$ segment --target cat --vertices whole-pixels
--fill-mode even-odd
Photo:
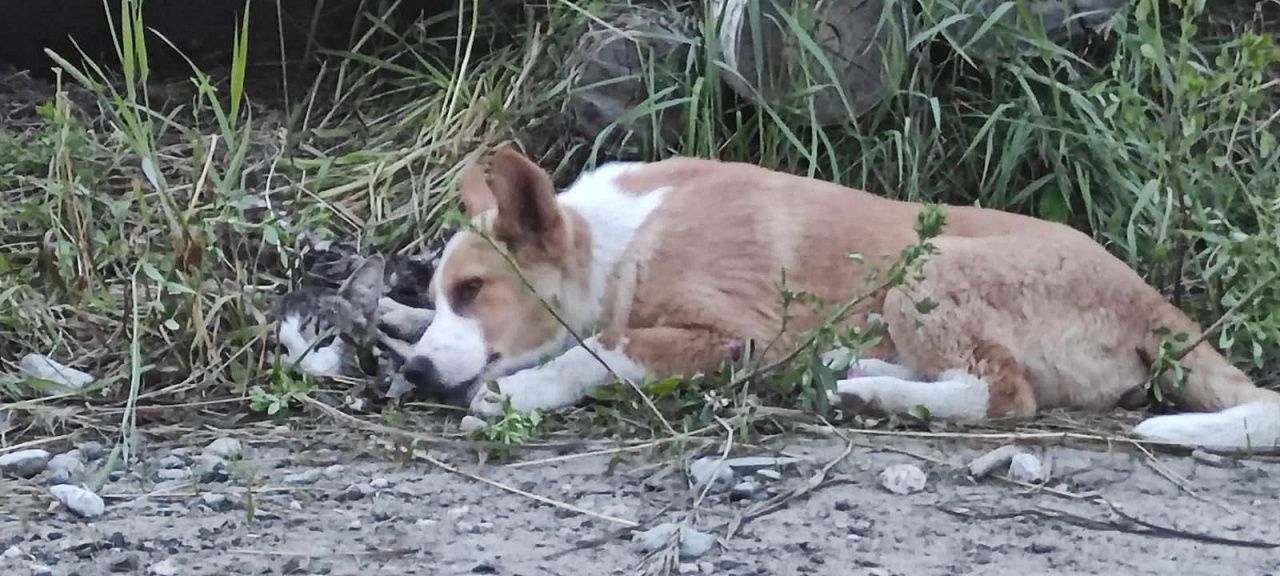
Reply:
[[[441,257],[442,245],[430,246],[424,253],[411,256],[362,256],[352,245],[342,242],[316,240],[313,236],[310,247],[301,257],[304,270],[302,286],[281,296],[277,304],[275,341],[286,350],[283,359],[287,366],[313,376],[375,376],[378,389],[389,398],[399,398],[412,389],[399,375],[410,342],[415,341],[429,325],[434,314],[430,301],[423,293]]]

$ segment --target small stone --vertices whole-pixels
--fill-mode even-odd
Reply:
[[[969,467],[970,474],[976,478],[981,478],[986,476],[997,469],[1007,467],[1015,455],[1024,452],[1021,448],[1015,445],[1006,445],[988,452],[970,462]]]
[[[42,449],[26,449],[0,455],[0,474],[27,479],[35,476],[44,470],[50,460],[50,453]]]
[[[106,455],[106,451],[103,445],[97,441],[86,441],[79,444],[76,448],[86,462],[92,462]]]
[[[46,565],[37,563],[28,564],[29,575],[33,576],[47,576],[53,574],[52,568]]]
[[[222,437],[213,441],[203,449],[203,453],[214,456],[226,460],[232,459],[242,454],[243,448],[241,442],[237,439],[229,437]]]
[[[301,472],[285,475],[282,480],[283,483],[293,485],[306,485],[313,484],[320,480],[322,476],[322,470],[313,468]]]
[[[645,531],[635,533],[632,540],[639,543],[641,549],[647,553],[661,549],[679,532],[680,557],[686,559],[695,559],[707,553],[715,543],[715,537],[710,534],[687,528],[683,528],[679,525],[674,523],[663,523]]]
[[[746,480],[735,485],[731,490],[730,497],[734,500],[740,500],[751,499],[759,493],[762,487],[756,482],[752,480]]]
[[[226,461],[222,458],[212,454],[203,453],[195,458],[194,468],[198,472],[201,482],[223,482],[229,479],[229,475],[226,469]]]
[[[879,479],[882,486],[890,492],[901,495],[906,495],[921,491],[925,488],[927,477],[919,467],[911,464],[896,464],[888,467],[881,472]]]
[[[774,481],[781,480],[782,474],[775,470],[767,469],[763,469],[755,472],[755,476],[769,480]]]
[[[778,471],[793,467],[801,461],[797,458],[787,457],[749,456],[725,459],[724,464],[740,474],[746,474],[757,473],[764,470]]]
[[[1201,449],[1196,449],[1191,452],[1191,457],[1198,462],[1207,466],[1219,468],[1230,468],[1236,466],[1234,461],[1221,455],[1208,452]]]
[[[1047,479],[1039,458],[1025,452],[1014,455],[1009,465],[1009,474],[1011,478],[1018,481],[1028,483],[1040,483]]]
[[[460,429],[464,432],[468,433],[486,428],[488,424],[483,419],[470,415],[468,415],[463,417],[460,423]]]
[[[680,563],[677,568],[677,574],[698,574],[700,571],[699,565],[692,563]]]
[[[357,530],[361,529],[363,525],[361,521],[357,519],[349,523],[348,528],[350,530]]]
[[[168,469],[172,469],[185,467],[185,462],[181,457],[171,454],[155,462],[158,467]]]
[[[94,381],[94,377],[86,372],[64,365],[43,355],[35,353],[31,353],[20,359],[19,370],[25,377],[52,382],[61,386],[78,390],[83,388]]]
[[[680,554],[682,558],[696,559],[707,553],[715,545],[715,536],[710,534],[687,528],[682,531],[680,543]]]
[[[1038,541],[1033,541],[1028,547],[1029,551],[1036,554],[1046,554],[1054,551],[1058,548],[1053,544],[1048,542]]]
[[[127,545],[127,538],[120,532],[114,532],[108,537],[108,542],[112,548],[119,549],[125,548]]]
[[[342,464],[334,464],[324,468],[323,473],[324,477],[331,479],[336,479],[344,472],[345,468]]]
[[[79,450],[73,450],[57,455],[50,459],[47,466],[53,484],[69,484],[79,481],[85,472],[85,463]]]
[[[188,471],[181,469],[170,469],[169,468],[157,470],[155,474],[157,481],[169,481],[184,480],[189,478],[190,474]]]
[[[3,554],[0,554],[0,558],[9,559],[15,559],[21,557],[24,553],[22,549],[18,545],[13,545],[6,549]]]
[[[215,512],[225,512],[235,508],[235,503],[231,498],[224,494],[216,493],[206,493],[201,496],[201,502],[211,510]]]
[[[359,500],[365,497],[366,493],[363,487],[357,484],[352,484],[345,489],[334,498],[340,502],[354,501]]]
[[[653,552],[664,547],[679,530],[678,524],[668,522],[653,527],[645,531],[637,532],[633,535],[633,541],[638,543],[642,551],[646,553]]]
[[[152,576],[177,576],[179,569],[172,559],[166,559],[149,566],[148,573]]]
[[[734,483],[735,477],[733,469],[721,462],[719,458],[705,457],[696,460],[690,464],[689,471],[695,482],[695,490],[702,490],[707,484],[712,483],[711,491],[716,491],[730,488]]]
[[[78,516],[89,519],[97,518],[105,512],[105,504],[101,497],[91,491],[75,485],[67,484],[54,485],[49,489],[53,497]]]
[[[369,484],[371,488],[378,490],[386,489],[390,486],[390,482],[385,478],[378,477],[371,480]]]

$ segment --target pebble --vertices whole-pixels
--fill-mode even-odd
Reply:
[[[1007,467],[1015,455],[1024,452],[1019,446],[1013,445],[1006,445],[988,452],[971,461],[968,467],[971,475],[976,478],[984,477],[999,468]]]
[[[463,417],[460,423],[460,429],[465,432],[471,432],[483,429],[487,427],[487,423],[483,419],[470,415],[468,415]]]
[[[1221,455],[1215,454],[1200,449],[1196,449],[1191,452],[1191,457],[1198,462],[1207,466],[1219,468],[1230,468],[1236,465],[1234,461]]]
[[[753,480],[747,480],[734,485],[731,490],[730,497],[736,500],[751,499],[759,493],[761,489],[761,485]]]
[[[113,560],[110,565],[111,572],[135,572],[141,564],[138,554],[126,554]]]
[[[42,449],[26,449],[0,455],[0,474],[14,476],[25,479],[33,477],[45,469],[50,459],[50,453]]]
[[[26,377],[48,381],[66,387],[78,390],[83,388],[94,381],[94,377],[86,372],[64,365],[45,356],[37,353],[29,353],[19,361],[19,371]]]
[[[203,453],[196,457],[194,467],[199,474],[201,482],[209,483],[212,482],[222,482],[228,480],[229,476],[226,470],[226,461],[222,458],[212,454]]]
[[[206,493],[201,496],[201,501],[214,512],[225,512],[235,508],[235,502],[225,494],[215,493]]]
[[[879,479],[882,486],[890,492],[901,495],[906,495],[921,491],[925,488],[927,478],[924,472],[917,466],[910,464],[897,464],[888,467],[881,472]]]
[[[165,559],[150,566],[147,573],[152,576],[177,576],[179,569],[172,559]]]
[[[47,465],[53,484],[68,484],[76,482],[83,476],[85,469],[85,463],[79,450],[75,449],[57,455],[50,459]]]
[[[177,468],[181,468],[185,466],[185,462],[181,457],[171,454],[158,460],[156,464],[161,468],[170,469]]]
[[[162,468],[156,471],[155,474],[157,481],[171,481],[187,479],[190,475],[188,471],[181,469]]]
[[[690,464],[689,471],[695,482],[695,489],[701,491],[708,483],[713,483],[711,490],[716,491],[730,488],[734,484],[735,476],[733,468],[725,464],[717,457],[706,457],[695,460]]]
[[[49,489],[53,497],[78,516],[89,519],[97,518],[105,512],[105,504],[101,497],[91,491],[75,485],[67,484],[54,485]]]
[[[1039,459],[1028,453],[1023,452],[1013,456],[1009,465],[1009,476],[1015,480],[1028,483],[1039,483],[1046,480],[1047,476]]]
[[[757,473],[764,470],[776,471],[792,467],[799,463],[801,459],[790,457],[749,456],[745,457],[728,458],[724,461],[724,465],[728,466],[738,473],[743,474]]]
[[[359,500],[365,497],[366,493],[363,487],[357,484],[352,484],[345,489],[334,498],[338,501],[342,502]]]
[[[229,437],[220,437],[212,442],[203,449],[204,454],[215,456],[224,460],[232,459],[242,454],[243,448],[241,442],[237,439]]]
[[[323,474],[326,478],[333,479],[338,478],[344,472],[345,468],[342,464],[334,464],[327,467],[323,470]]]
[[[635,533],[633,541],[638,542],[642,550],[647,553],[661,549],[679,531],[679,545],[681,558],[688,559],[695,559],[707,553],[715,545],[715,536],[710,534],[687,528],[682,529],[680,525],[668,522],[656,526],[648,530]]]
[[[78,450],[86,462],[91,462],[102,457],[107,453],[104,447],[99,441],[86,441],[77,445],[76,450]]]
[[[348,528],[350,530],[360,530],[363,525],[360,520],[356,519],[349,523]]]
[[[293,485],[302,485],[313,484],[320,480],[322,476],[322,471],[318,469],[312,468],[301,472],[285,475],[282,479],[282,483]]]
[[[755,476],[763,478],[774,481],[781,480],[782,474],[775,470],[767,469],[763,469],[755,472]]]
[[[369,484],[371,488],[378,490],[387,489],[390,485],[390,481],[385,478],[378,477],[371,480]]]
[[[15,559],[21,557],[24,553],[22,549],[18,545],[13,545],[6,549],[3,554],[0,554],[0,558],[9,559]]]
[[[28,564],[29,575],[33,576],[45,576],[53,574],[52,568],[46,565],[37,563]]]

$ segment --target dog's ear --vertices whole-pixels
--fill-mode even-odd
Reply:
[[[509,145],[495,152],[491,164],[489,188],[495,198],[498,211],[493,226],[493,234],[496,239],[506,243],[514,248],[522,245],[538,245],[543,248],[551,248],[561,241],[565,232],[563,219],[557,205],[554,185],[548,173]]]
[[[459,191],[459,196],[467,217],[472,218],[491,209],[496,206],[496,200],[487,180],[484,167],[476,160],[468,164],[461,176]]]
[[[380,298],[383,293],[385,262],[381,255],[372,255],[363,262],[339,288],[339,295],[351,305],[357,314],[357,320],[363,322],[362,328],[366,328],[374,324]]]

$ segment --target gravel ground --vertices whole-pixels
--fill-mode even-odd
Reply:
[[[731,575],[802,574],[1132,574],[1263,574],[1280,572],[1280,550],[1195,540],[1193,534],[1232,540],[1280,542],[1274,462],[1163,456],[1155,464],[1140,454],[1102,448],[1026,447],[1019,472],[1034,480],[1036,463],[1049,472],[1039,489],[970,474],[969,462],[998,445],[870,437],[841,459],[847,445],[833,440],[797,439],[772,445],[769,455],[796,459],[716,473],[718,450],[688,473],[690,463],[630,456],[610,470],[611,454],[544,461],[573,452],[523,451],[514,462],[477,464],[474,452],[435,450],[428,454],[462,471],[456,474],[423,460],[396,460],[373,438],[340,443],[334,434],[284,441],[247,431],[237,439],[150,443],[141,462],[101,488],[106,511],[91,520],[76,515],[51,495],[52,470],[0,480],[0,574],[501,574],[505,575],[670,573]],[[89,474],[103,465],[93,445],[58,461],[84,460]],[[806,492],[812,478],[833,460],[823,482]],[[691,486],[698,477],[715,480],[705,494]],[[689,522],[695,530],[674,537],[674,523]],[[1164,533],[1121,515],[1185,533]],[[466,475],[475,474],[527,494],[507,490]]]

